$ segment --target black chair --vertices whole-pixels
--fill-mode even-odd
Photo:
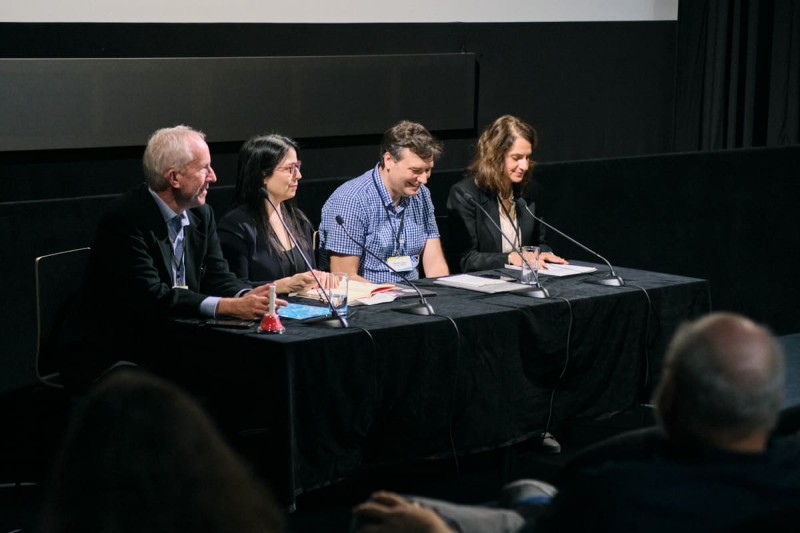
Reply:
[[[36,312],[37,330],[37,346],[34,367],[37,378],[41,383],[53,387],[63,388],[63,381],[60,374],[59,347],[62,333],[67,317],[74,311],[91,248],[84,247],[40,256],[35,259]]]
[[[608,461],[649,460],[662,453],[667,445],[666,437],[660,426],[652,426],[627,431],[596,443],[581,450],[558,470],[554,482],[557,487],[573,483],[577,476],[586,469],[598,466]]]
[[[19,501],[24,508],[26,499],[33,499],[39,485],[46,477],[66,427],[71,407],[71,390],[65,386],[60,371],[60,338],[65,331],[67,319],[74,310],[90,251],[88,247],[47,254],[36,258],[34,263],[35,283],[37,342],[33,365],[36,377],[41,384],[21,388],[4,396],[0,405],[0,420],[3,424],[5,441],[0,454],[0,488],[10,488],[1,495],[4,502]]]

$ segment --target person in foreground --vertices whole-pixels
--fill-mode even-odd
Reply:
[[[592,458],[560,485],[558,493],[538,519],[529,519],[517,529],[488,528],[484,531],[752,531],[769,521],[772,526],[786,525],[774,517],[796,517],[800,507],[800,442],[796,436],[770,438],[782,405],[785,364],[781,347],[767,330],[736,313],[713,313],[679,328],[665,356],[663,375],[654,396],[658,427],[632,432],[596,446]],[[353,511],[367,531],[400,531],[393,524],[406,523],[406,530],[449,531],[452,524],[467,532],[470,523],[460,524],[457,510],[448,515],[407,510],[412,504],[403,497],[382,493]]]
[[[177,386],[137,369],[123,368],[114,371],[93,387],[70,422],[44,498],[40,518],[40,531],[50,533],[82,531],[100,531],[112,533],[155,531],[164,532],[204,531],[209,532],[283,532],[284,518],[268,489],[253,475],[226,442],[200,406]]]
[[[281,135],[273,134],[252,137],[240,149],[235,197],[236,207],[221,219],[218,228],[223,253],[232,271],[240,278],[274,282],[279,294],[301,292],[316,285],[314,277],[305,265],[303,254],[314,267],[315,260],[312,248],[312,225],[306,216],[294,203],[299,181],[302,177],[298,146],[293,140]],[[284,227],[285,222],[302,251],[298,249]],[[317,277],[325,284],[326,273],[317,271]],[[268,194],[265,199],[262,190]]]
[[[211,156],[203,134],[185,125],[157,130],[149,139],[143,157],[145,183],[132,189],[113,201],[99,222],[82,290],[82,305],[81,346],[66,351],[65,377],[82,381],[94,379],[119,358],[135,362],[146,349],[139,341],[143,340],[142,329],[148,320],[161,317],[206,317],[229,316],[247,320],[260,319],[269,309],[268,286],[255,287],[231,273],[221,250],[212,209],[205,204],[209,188],[217,179],[211,165]]]
[[[505,115],[495,120],[481,135],[478,141],[474,158],[468,167],[469,175],[451,187],[447,203],[451,246],[454,255],[453,262],[457,261],[464,272],[503,268],[505,264],[521,266],[523,261],[514,249],[530,245],[540,247],[539,269],[547,269],[547,262],[563,264],[568,262],[554,254],[545,239],[545,228],[531,217],[524,205],[535,214],[535,202],[525,200],[531,188],[531,175],[534,165],[532,154],[537,142],[537,135],[534,128],[517,117]],[[499,225],[505,238],[496,230]],[[484,210],[491,216],[488,221]]]
[[[426,186],[436,159],[442,152],[441,144],[420,124],[408,121],[401,121],[385,131],[380,149],[381,160],[373,169],[337,188],[323,206],[320,227],[321,245],[330,255],[330,272],[348,272],[351,279],[376,283],[399,282],[403,279],[382,263],[363,251],[360,244],[410,279],[419,279],[418,266],[422,266],[427,277],[445,276],[449,273],[442,249],[430,193]],[[344,227],[359,244],[352,242],[336,219],[341,218]]]

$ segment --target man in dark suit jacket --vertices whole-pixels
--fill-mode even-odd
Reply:
[[[207,317],[226,316],[249,320],[260,319],[269,309],[268,286],[252,288],[251,284],[231,273],[220,249],[213,212],[206,202],[209,186],[216,181],[209,150],[202,133],[185,126],[159,129],[149,139],[143,159],[146,183],[127,192],[113,202],[99,223],[84,284],[82,307],[83,324],[80,349],[73,349],[67,354],[65,374],[85,380],[96,376],[117,360],[124,359],[135,362],[152,346],[141,342],[152,320],[167,317]]]

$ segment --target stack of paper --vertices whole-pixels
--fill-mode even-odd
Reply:
[[[442,285],[460,288],[487,293],[491,293],[508,292],[525,288],[523,285],[494,278],[489,278],[466,274],[437,278],[434,283]]]
[[[539,276],[548,276],[563,277],[594,272],[597,270],[595,267],[583,266],[569,264],[565,265],[553,263],[547,263],[547,269],[539,269],[538,272]],[[504,268],[514,270],[521,270],[521,266],[506,264]]]

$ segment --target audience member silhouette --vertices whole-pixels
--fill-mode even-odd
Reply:
[[[629,433],[602,444],[580,459],[580,468],[573,469],[542,516],[507,529],[503,524],[508,511],[482,508],[480,531],[711,531],[752,530],[768,516],[797,517],[800,506],[800,442],[795,436],[777,437],[773,435],[783,400],[785,365],[783,350],[766,329],[737,314],[713,313],[679,328],[665,356],[662,376],[654,396],[658,427]],[[441,508],[428,500],[417,502],[383,491],[353,511],[361,531],[378,532],[405,531],[476,531],[474,518],[477,508],[444,504]],[[493,514],[499,516],[493,527],[487,527]],[[420,511],[423,506],[436,512]]]
[[[46,494],[40,522],[41,531],[49,533],[82,531],[123,532],[185,532],[190,531],[221,532],[274,532],[283,530],[283,516],[268,490],[254,476],[224,440],[209,418],[196,402],[174,385],[137,369],[123,368],[112,372],[91,390],[70,424]]]

